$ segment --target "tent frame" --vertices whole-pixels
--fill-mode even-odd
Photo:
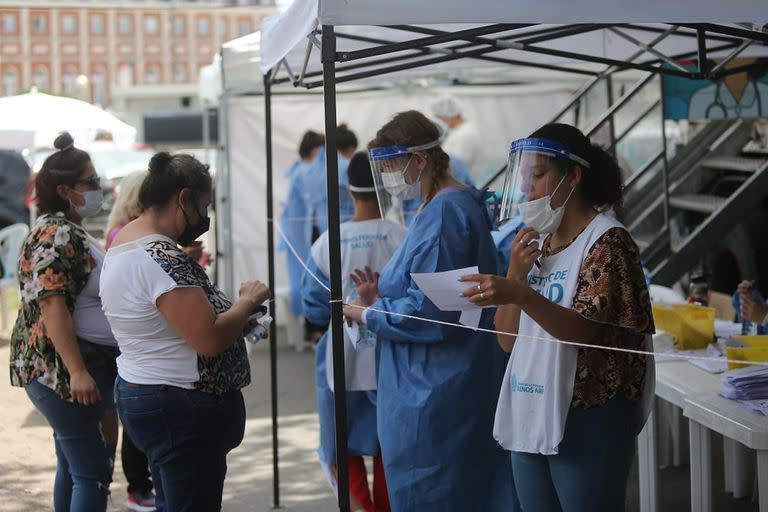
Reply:
[[[336,461],[345,461],[347,457],[347,423],[342,298],[339,215],[338,164],[336,153],[336,88],[338,84],[465,58],[599,77],[606,73],[630,69],[697,79],[717,79],[749,69],[751,65],[724,70],[724,66],[755,42],[768,44],[768,33],[745,28],[707,23],[679,23],[656,26],[621,23],[617,24],[581,24],[546,26],[535,24],[494,24],[453,32],[412,25],[395,25],[387,28],[425,36],[398,42],[336,32],[334,25],[322,25],[309,34],[303,67],[297,74],[293,72],[285,59],[264,75],[264,97],[266,131],[268,243],[269,287],[274,290],[273,181],[271,106],[272,86],[288,83],[308,89],[323,87],[325,118],[330,263],[332,344],[334,369],[336,442]],[[542,47],[537,44],[607,28],[641,50],[626,61],[575,52]],[[276,364],[277,324],[275,319],[270,330],[270,352],[273,453],[273,508],[280,508]],[[497,57],[491,53],[511,49],[609,66],[607,70],[597,71]],[[666,55],[655,49],[655,45],[672,34],[695,40],[697,49],[673,55]],[[347,464],[338,464],[338,505],[341,512],[350,512]],[[360,50],[337,52],[337,39],[369,42],[377,46]],[[626,34],[626,30],[638,30],[659,34],[651,43],[643,43]],[[320,47],[322,71],[307,71],[313,47]],[[721,63],[710,68],[708,60],[709,53],[731,50]],[[699,64],[691,71],[676,65],[675,60],[697,58]],[[638,62],[634,59],[647,51],[656,58]],[[224,93],[224,97],[261,92],[245,90],[237,93]],[[230,187],[229,165],[226,165],[225,187]],[[227,124],[226,101],[220,123]],[[534,28],[522,34],[509,34],[523,28]],[[444,48],[432,46],[446,43],[457,43]],[[715,42],[716,46],[707,47],[707,42]],[[278,76],[283,68],[287,76]],[[317,76],[320,80],[306,81]],[[231,250],[231,232],[228,243]]]

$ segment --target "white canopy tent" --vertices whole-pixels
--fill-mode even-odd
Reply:
[[[717,0],[651,0],[646,2],[585,0],[579,3],[545,0],[533,4],[519,0],[429,0],[418,2],[399,0],[298,0],[283,15],[265,21],[261,34],[248,36],[223,48],[224,110],[220,132],[227,142],[217,201],[233,208],[219,212],[223,257],[236,255],[236,245],[264,225],[268,237],[261,242],[270,260],[268,279],[274,288],[274,235],[268,219],[276,217],[273,201],[273,163],[288,164],[279,154],[292,147],[308,118],[315,124],[320,106],[307,107],[294,99],[278,99],[271,89],[284,82],[311,89],[323,87],[328,184],[337,182],[334,129],[338,119],[360,130],[361,140],[404,103],[392,90],[377,90],[379,103],[386,97],[386,107],[367,110],[355,104],[350,90],[337,84],[355,81],[363,88],[404,87],[406,102],[424,107],[435,89],[458,77],[465,84],[530,80],[531,74],[523,69],[546,70],[553,81],[562,79],[564,73],[593,76],[608,68],[660,72],[695,78],[706,78],[736,71],[708,64],[713,56],[727,60],[739,55],[764,55],[768,38],[764,30],[765,6],[752,0],[736,0],[725,5]],[[341,333],[341,288],[337,188],[331,185],[329,192],[329,235],[331,242],[331,299],[334,333]],[[346,425],[342,339],[334,335],[334,378],[337,425]],[[264,107],[250,105],[255,114],[238,119],[247,95],[264,93]],[[349,510],[345,466],[339,465],[339,509]],[[279,504],[276,421],[273,417],[275,505]],[[346,460],[346,431],[341,427],[337,432],[337,460]],[[253,140],[265,139],[266,174],[258,178],[262,156]],[[501,127],[509,140],[525,132],[513,121]],[[681,59],[699,59],[694,71],[680,66]],[[491,125],[500,118],[498,107],[486,114]],[[359,129],[350,120],[357,114],[366,122]],[[219,274],[225,284],[233,282],[233,275]],[[258,68],[265,72],[264,80],[254,80]],[[279,113],[278,102],[294,105]],[[277,404],[273,373],[272,406]],[[671,19],[688,21],[674,25],[662,22]],[[266,183],[266,205],[259,203]],[[250,208],[240,212],[236,204],[249,204]],[[237,170],[251,170],[248,180]],[[419,96],[413,84],[425,86]],[[572,91],[582,82],[569,82]],[[271,357],[275,361],[273,330]],[[260,58],[251,52],[259,48]]]
[[[136,138],[136,129],[101,108],[77,99],[50,95],[38,92],[34,88],[31,92],[15,96],[0,98],[0,130],[10,130],[34,133],[34,148],[52,147],[53,140],[62,131],[69,131],[79,146],[86,147],[91,144],[99,133],[110,133],[116,146],[125,148],[132,145]]]

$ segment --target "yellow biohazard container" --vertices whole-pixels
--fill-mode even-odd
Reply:
[[[714,341],[714,331],[715,309],[691,304],[677,304],[673,305],[652,305],[655,326],[675,336],[675,347],[680,350],[702,349]]]
[[[727,364],[729,370],[749,366],[748,364],[744,364],[729,362],[732,360],[755,362],[762,362],[768,360],[768,346],[762,347],[732,347],[726,346],[726,356],[729,361]]]
[[[768,335],[744,335],[742,336],[732,336],[735,340],[739,340],[743,342],[747,347],[760,348],[768,348]]]

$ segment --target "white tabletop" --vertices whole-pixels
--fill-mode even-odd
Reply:
[[[750,448],[760,450],[768,450],[768,417],[760,415],[740,406],[737,402],[709,392],[693,393],[685,398],[684,415],[690,419],[702,425],[727,437],[740,442]]]
[[[685,397],[694,394],[705,394],[716,395],[721,386],[721,375],[711,374],[695,366],[684,360],[675,360],[659,358],[656,363],[656,395],[661,398],[672,403],[681,408],[685,407]]]

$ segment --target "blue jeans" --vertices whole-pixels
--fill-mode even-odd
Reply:
[[[54,511],[59,512],[102,512],[106,510],[111,468],[110,457],[114,455],[105,444],[101,431],[101,421],[106,410],[115,409],[112,390],[116,373],[114,361],[118,353],[117,348],[96,346],[86,342],[80,342],[80,347],[89,372],[99,388],[103,400],[96,404],[85,406],[63,400],[51,389],[35,380],[24,388],[32,402],[53,428],[57,466],[54,488]]]
[[[589,409],[571,409],[567,417],[564,436],[557,455],[548,456],[512,451],[512,461],[515,484],[522,507],[525,512],[622,512],[625,507],[626,485],[635,450],[635,442],[641,420],[639,410],[624,398],[614,398],[602,406]]]
[[[158,512],[215,512],[221,509],[223,486],[227,470],[226,455],[243,440],[245,423],[245,409],[242,393],[238,390],[217,395],[165,385],[141,385],[130,383],[118,377],[115,388],[118,413],[125,429],[138,448],[147,454],[156,491],[156,504]]]

